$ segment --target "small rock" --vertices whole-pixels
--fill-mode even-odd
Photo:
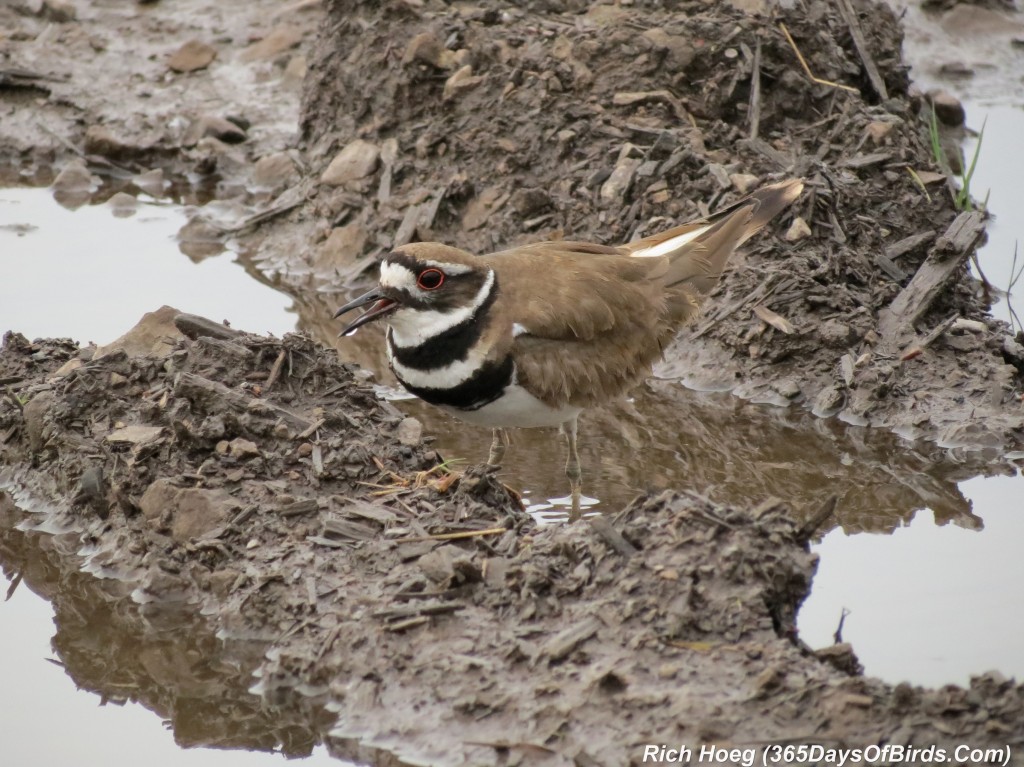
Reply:
[[[676,69],[683,69],[691,63],[695,55],[695,49],[688,39],[681,36],[668,34],[662,28],[653,28],[645,31],[642,35],[654,48],[666,50],[670,61]]]
[[[307,60],[305,56],[300,54],[291,57],[285,67],[283,74],[283,79],[290,82],[296,82],[300,83],[304,80],[308,70]]]
[[[355,221],[344,226],[334,227],[327,238],[317,251],[315,267],[322,270],[333,269],[340,269],[351,264],[361,255],[369,236],[368,231],[360,224]]]
[[[796,217],[784,236],[784,239],[789,242],[796,242],[811,236],[811,231],[805,220],[801,217]]]
[[[251,62],[272,59],[285,51],[298,45],[301,41],[303,36],[301,30],[290,25],[279,25],[273,29],[261,40],[247,47],[239,56],[240,60],[244,62]]]
[[[857,334],[853,327],[836,319],[831,319],[817,326],[817,333],[820,340],[823,345],[830,348],[845,349],[857,340]]]
[[[168,60],[168,66],[171,70],[181,73],[186,73],[206,68],[216,58],[217,52],[212,46],[197,40],[190,40],[173,53]]]
[[[460,552],[451,545],[444,545],[420,557],[418,561],[419,567],[430,580],[438,584],[447,585],[453,578],[455,572],[453,558],[453,548],[456,554]]]
[[[248,138],[245,131],[238,124],[227,119],[215,116],[203,116],[192,123],[183,140],[183,145],[187,147],[196,146],[204,138],[211,137],[228,144],[236,144],[244,142]]]
[[[882,143],[891,132],[895,126],[894,122],[874,121],[867,125],[865,131],[869,138],[877,145]]]
[[[611,174],[601,187],[600,198],[604,203],[623,202],[632,183],[637,170],[643,161],[639,159],[630,157],[623,153]]]
[[[402,65],[407,66],[413,63],[420,63],[429,65],[439,69],[450,69],[454,63],[454,54],[445,48],[441,40],[431,32],[424,32],[414,36],[407,46],[402,59]]]
[[[113,134],[110,129],[102,125],[92,125],[87,129],[84,140],[84,148],[86,153],[115,159],[134,155],[139,152],[139,148],[128,143]]]
[[[741,194],[745,194],[752,190],[759,182],[759,177],[751,174],[735,173],[737,174],[730,174],[729,178],[734,188]]]
[[[232,440],[228,443],[228,454],[235,457],[242,458],[248,458],[258,456],[261,454],[257,445],[251,441],[240,437]]]
[[[417,419],[413,417],[407,417],[400,422],[397,431],[397,436],[400,443],[409,446],[414,447],[420,444],[422,436],[423,428],[422,423]]]
[[[524,218],[534,217],[552,207],[552,199],[546,191],[537,188],[519,189],[512,196],[510,201],[517,214]]]
[[[118,192],[107,201],[113,215],[118,218],[125,218],[133,216],[137,212],[138,206],[138,200],[133,196],[124,192]]]
[[[73,4],[64,0],[44,0],[41,9],[41,15],[48,20],[57,23],[63,23],[74,21],[77,17],[77,11]]]
[[[787,399],[792,400],[800,396],[801,390],[798,383],[793,378],[787,378],[773,383],[772,388],[781,396]]]
[[[164,432],[164,428],[159,426],[130,425],[117,429],[106,436],[105,440],[112,444],[121,444],[136,445],[150,443],[160,438]]]
[[[813,414],[819,417],[829,417],[837,413],[845,407],[847,398],[845,390],[834,384],[822,389],[815,398],[812,408]]]
[[[499,186],[492,186],[485,189],[476,197],[469,201],[463,214],[462,221],[462,226],[467,232],[482,227],[489,219],[503,193],[503,188]]]
[[[277,152],[260,158],[254,165],[252,177],[254,191],[277,194],[291,186],[298,180],[298,171],[294,162],[289,154],[285,152]]]
[[[965,111],[961,102],[952,94],[944,90],[933,90],[926,94],[929,103],[934,109],[936,117],[943,124],[952,127],[959,127],[965,124]]]
[[[45,421],[45,417],[55,402],[55,397],[53,393],[48,391],[44,391],[35,395],[28,403],[24,405],[22,415],[26,434],[29,440],[29,446],[33,453],[37,453],[44,447],[50,436],[50,430]]]
[[[442,98],[447,101],[463,94],[476,87],[486,79],[482,76],[474,76],[472,66],[467,64],[459,69],[447,79],[443,91]]]
[[[321,182],[333,186],[337,186],[366,177],[375,171],[378,163],[379,155],[379,149],[376,145],[361,139],[356,139],[345,147],[331,162],[321,176]]]
[[[139,502],[142,515],[154,525],[161,525],[167,521],[172,539],[182,543],[212,531],[226,523],[238,505],[237,501],[223,491],[189,487],[185,488],[176,487],[169,479],[163,478],[155,481],[146,490]]]
[[[165,306],[153,312],[145,314],[133,328],[111,343],[97,348],[92,359],[98,359],[118,349],[122,349],[131,357],[141,356],[166,357],[174,351],[178,339],[183,341],[184,337],[172,322],[181,311],[169,306]]]

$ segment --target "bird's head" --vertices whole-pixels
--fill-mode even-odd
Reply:
[[[496,279],[492,269],[467,252],[437,243],[416,243],[403,246],[385,256],[380,265],[380,280],[376,287],[338,309],[335,318],[357,308],[372,304],[370,308],[348,325],[340,335],[346,335],[375,320],[385,317],[398,338],[410,343],[419,343],[448,329],[471,317],[491,296],[496,287]]]

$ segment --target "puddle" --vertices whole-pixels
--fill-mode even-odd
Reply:
[[[59,205],[48,188],[0,188],[0,245],[4,277],[0,282],[0,333],[13,328],[29,338],[72,336],[77,342],[109,343],[135,324],[142,315],[166,304],[183,311],[229,322],[236,327],[279,335],[295,329],[296,317],[290,313],[291,298],[252,278],[230,251],[195,262],[181,252],[176,237],[187,221],[184,209],[168,204],[141,204],[130,218],[116,218],[109,204],[87,205],[73,211]]]
[[[800,612],[798,625],[802,638],[814,648],[830,645],[843,609],[849,610],[843,625],[843,639],[852,643],[868,675],[936,687],[949,683],[967,685],[970,676],[994,669],[1009,677],[1024,678],[1024,656],[1019,638],[1024,634],[1024,594],[1014,585],[1024,582],[1024,560],[1019,555],[1020,540],[1024,539],[1024,519],[1019,502],[1022,482],[1018,476],[968,480],[960,486],[980,517],[978,530],[953,523],[938,524],[932,511],[923,510],[888,535],[862,534],[848,535],[840,529],[832,530],[813,548],[821,557],[811,596]]]
[[[133,604],[129,596],[131,587],[115,579],[100,579],[74,570],[74,557],[66,557],[67,549],[77,546],[77,537],[18,530],[12,519],[22,515],[0,494],[0,514],[8,518],[0,529],[0,568],[9,579],[17,577],[20,581],[0,610],[4,626],[19,628],[0,633],[0,674],[9,693],[4,715],[6,732],[20,735],[4,739],[5,764],[186,765],[190,767],[265,767],[284,764],[284,756],[308,766],[350,764],[331,757],[320,743],[320,733],[308,729],[316,713],[271,706],[247,691],[262,651],[259,643],[228,643],[214,637],[190,608],[173,610]]]

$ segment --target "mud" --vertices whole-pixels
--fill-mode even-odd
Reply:
[[[85,544],[83,569],[119,585],[114,591],[157,612],[186,610],[206,616],[224,637],[260,641],[259,690],[268,705],[316,712],[322,703],[338,716],[330,737],[371,744],[416,763],[637,763],[645,743],[708,742],[766,746],[780,738],[811,738],[818,743],[1015,744],[1024,740],[1024,689],[996,676],[978,678],[970,690],[895,688],[844,672],[800,647],[793,620],[817,564],[806,543],[814,525],[800,526],[783,503],[771,500],[750,511],[719,507],[698,496],[671,491],[638,500],[607,520],[540,528],[490,475],[474,470],[455,480],[436,468],[440,458],[426,446],[401,443],[403,418],[335,355],[294,334],[280,341],[238,334],[164,311],[148,318],[142,337],[178,338],[158,356],[130,356],[120,348],[87,360],[72,345],[6,335],[0,357],[0,376],[14,392],[0,406],[0,457],[4,485],[21,487],[14,500]],[[822,653],[844,669],[857,670],[851,649],[840,647]]]
[[[303,328],[329,339],[339,295],[369,281],[378,255],[404,240],[437,238],[480,252],[546,236],[623,241],[729,202],[750,185],[791,174],[807,178],[807,196],[772,231],[749,244],[704,317],[671,348],[651,389],[677,407],[676,381],[887,430],[969,453],[972,470],[1019,457],[1024,426],[1020,401],[1024,340],[986,315],[986,289],[971,278],[966,264],[982,234],[982,217],[956,214],[927,142],[927,100],[909,87],[896,18],[884,7],[866,3],[764,9],[759,3],[599,4],[577,2],[444,4],[440,2],[249,4],[244,8],[191,3],[92,5],[69,14],[65,2],[1,6],[0,151],[10,183],[84,177],[82,204],[124,188],[223,204],[194,214],[201,240],[235,240],[262,273],[295,295]],[[815,572],[807,544],[826,501],[825,491],[752,501],[747,509],[724,507],[675,487],[608,508],[600,520],[540,528],[496,477],[479,469],[454,475],[417,425],[378,396],[366,374],[303,335],[275,339],[246,335],[164,309],[123,342],[101,350],[7,334],[0,355],[0,479],[22,512],[4,505],[4,537],[14,523],[62,531],[73,544],[57,556],[61,573],[82,568],[120,586],[105,598],[140,603],[155,615],[203,614],[219,638],[242,638],[261,647],[240,666],[258,669],[262,709],[296,730],[231,743],[288,744],[296,756],[325,734],[336,751],[377,763],[640,764],[645,743],[765,745],[792,740],[850,747],[897,744],[1020,748],[1024,739],[1024,687],[990,673],[963,689],[924,690],[858,676],[853,651],[843,645],[815,656],[796,637],[792,620]],[[964,518],[970,510],[928,471],[893,485]],[[257,732],[267,724],[240,692],[229,705]],[[372,360],[380,340],[371,336],[343,349],[347,357]],[[165,712],[175,698],[114,687]],[[808,81],[779,23],[787,28],[820,84]],[[5,573],[30,571],[24,554],[4,554]],[[123,629],[133,642],[148,642],[145,624],[129,619]],[[870,497],[848,518],[872,527]],[[907,466],[926,466],[935,455],[917,447]],[[180,701],[204,697],[186,674]],[[175,184],[148,185],[157,169]]]

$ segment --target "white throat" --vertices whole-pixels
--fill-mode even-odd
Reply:
[[[399,308],[387,319],[392,331],[393,342],[396,346],[405,348],[416,347],[449,330],[472,317],[487,300],[494,288],[495,275],[493,270],[489,270],[486,279],[472,301],[464,306],[443,311],[430,309],[418,309],[410,307]]]

